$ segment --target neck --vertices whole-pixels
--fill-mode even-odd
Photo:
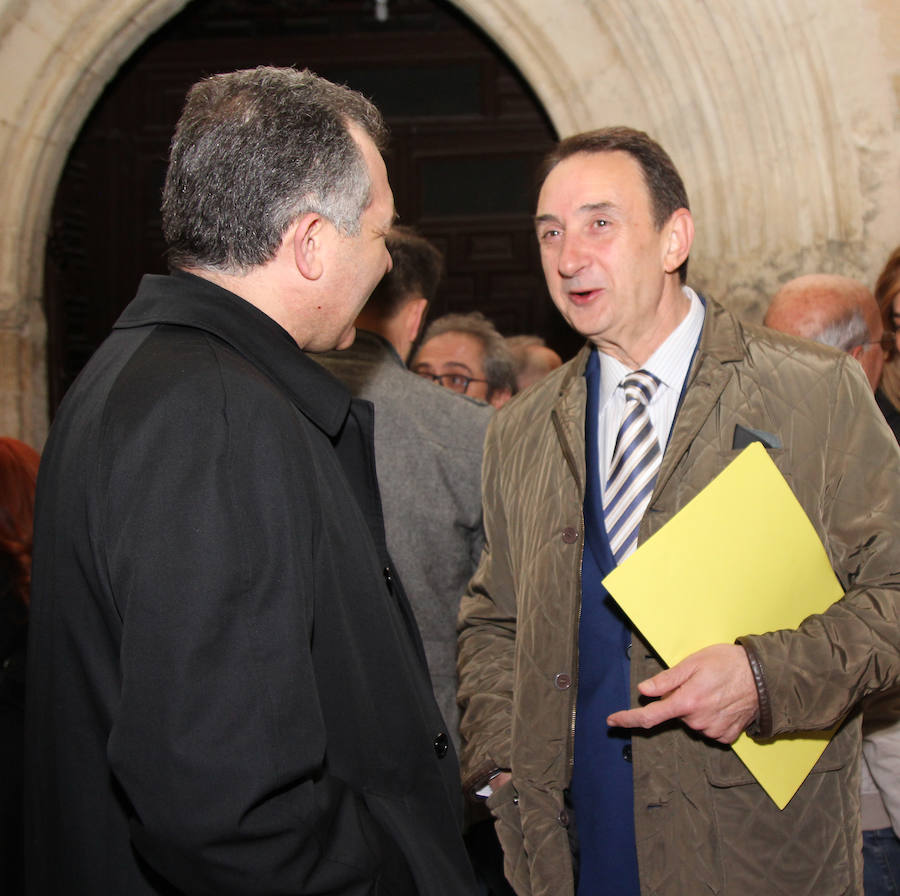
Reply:
[[[666,291],[658,304],[656,314],[652,317],[651,326],[647,327],[646,321],[642,321],[639,329],[617,341],[598,339],[594,341],[600,351],[614,358],[632,370],[640,369],[644,364],[677,328],[686,317],[690,309],[690,298],[681,290],[680,282],[674,287],[675,291]]]

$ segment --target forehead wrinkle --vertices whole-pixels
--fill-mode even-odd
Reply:
[[[586,203],[579,207],[578,212],[582,214],[590,214],[598,212],[609,212],[617,208],[616,204],[610,201],[600,201],[602,202]]]

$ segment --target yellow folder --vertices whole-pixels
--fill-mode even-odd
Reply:
[[[672,666],[700,648],[718,643],[732,643],[739,636],[797,627],[808,616],[822,612],[842,596],[842,589],[832,570],[824,548],[806,514],[763,446],[757,442],[748,446],[705,489],[604,579],[604,586],[667,665]],[[824,750],[835,729],[784,736],[760,743],[744,734],[731,746],[780,809],[786,806]]]

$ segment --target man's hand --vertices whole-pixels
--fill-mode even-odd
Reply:
[[[502,788],[505,784],[511,780],[511,773],[507,772],[500,772],[500,773],[491,778],[488,784],[492,793],[495,793]]]
[[[607,723],[612,727],[635,728],[651,728],[671,719],[679,718],[688,726],[709,738],[730,745],[758,714],[758,694],[745,650],[739,645],[720,644],[705,648],[689,656],[676,665],[640,683],[637,688],[644,696],[661,698],[640,708],[620,711],[608,716]]]

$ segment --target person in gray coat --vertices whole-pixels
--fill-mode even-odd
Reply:
[[[458,745],[458,708],[456,702],[456,622],[460,598],[478,562],[483,544],[481,508],[481,460],[484,435],[494,408],[429,382],[406,369],[405,365],[441,276],[442,259],[436,247],[410,229],[395,225],[386,240],[394,269],[382,280],[357,319],[357,337],[351,348],[313,356],[348,387],[355,397],[369,400],[375,405],[375,454],[389,551],[408,594],[422,636],[436,698],[454,742]]]

